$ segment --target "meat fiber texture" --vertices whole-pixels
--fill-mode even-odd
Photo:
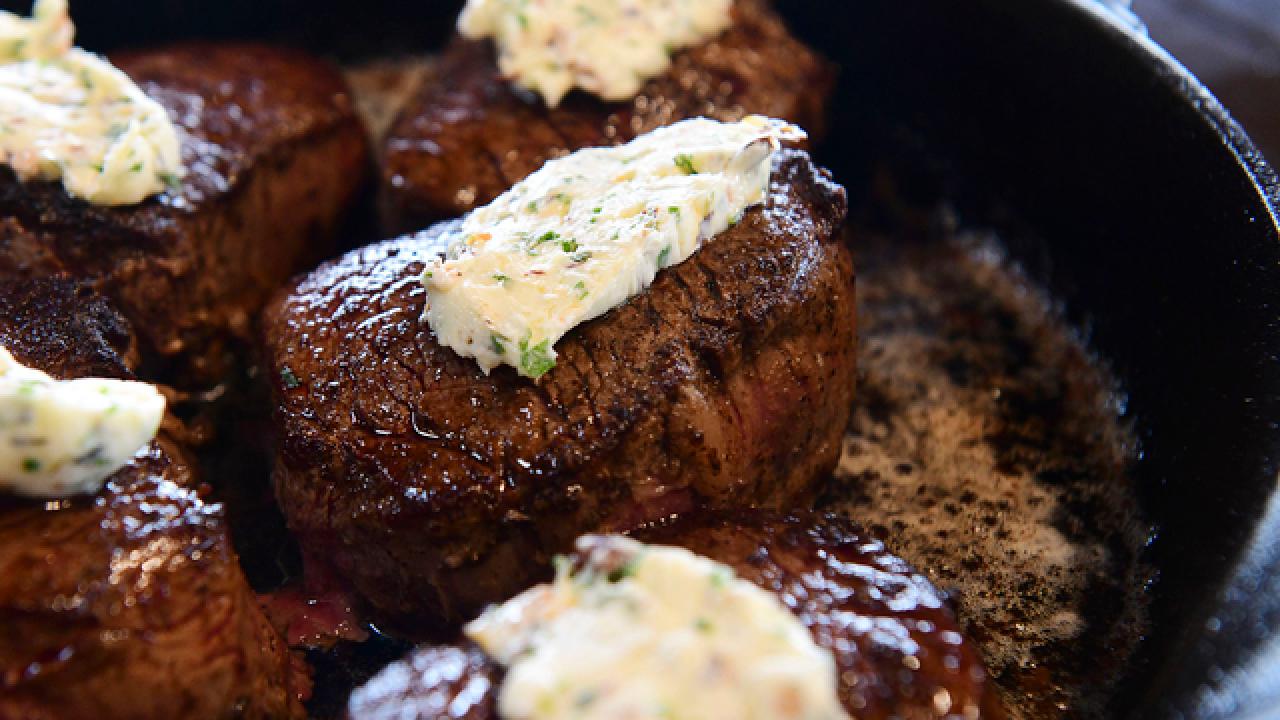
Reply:
[[[676,53],[670,70],[648,82],[632,102],[608,103],[580,91],[569,94],[557,108],[547,108],[541,98],[513,85],[499,73],[493,42],[458,38],[442,54],[435,71],[400,112],[382,146],[382,188],[384,215],[391,233],[413,232],[436,220],[449,219],[488,202],[551,159],[584,147],[624,143],[656,128],[690,117],[705,116],[732,122],[752,113],[790,120],[819,138],[824,127],[824,109],[836,79],[833,67],[789,33],[783,22],[764,0],[739,0],[733,7],[733,26],[719,37]]]
[[[58,182],[21,183],[7,167],[0,167],[0,270],[23,276],[65,274],[87,281],[111,300],[137,330],[140,348],[147,365],[165,369],[170,384],[210,385],[222,380],[232,362],[229,351],[238,339],[252,341],[251,321],[267,297],[291,275],[331,252],[337,231],[366,174],[368,146],[341,75],[330,65],[293,51],[249,45],[184,45],[162,50],[115,55],[112,60],[167,110],[178,127],[187,174],[179,187],[134,206],[100,208],[69,196]]]
[[[301,666],[268,623],[242,573],[228,536],[222,506],[202,501],[194,469],[183,451],[164,430],[129,464],[111,476],[97,495],[45,501],[0,496],[0,717],[39,720],[46,718],[144,719],[301,717],[306,683]],[[7,277],[0,284],[0,342],[22,362],[61,378],[91,376],[130,379],[133,339],[127,323],[87,286],[61,279],[21,280]]]
[[[775,593],[810,631],[816,644],[834,654],[838,675],[837,690],[846,711],[859,720],[961,718],[1000,718],[1004,716],[976,648],[965,638],[944,596],[916,571],[845,520],[805,513],[787,516],[755,511],[691,515],[637,532],[643,541],[683,547],[732,567],[739,577]],[[504,671],[473,644],[422,647],[388,667],[351,695],[349,717],[353,720],[443,720],[498,720],[497,699]]]
[[[474,362],[440,345],[422,317],[426,295],[419,281],[425,262],[442,252],[446,224],[350,253],[303,278],[268,305],[261,323],[281,445],[274,480],[279,505],[309,560],[325,563],[360,595],[379,623],[411,634],[468,619],[487,603],[502,599],[546,576],[550,559],[586,531],[625,530],[694,507],[796,508],[807,503],[836,463],[855,385],[855,289],[850,254],[839,235],[847,207],[845,192],[801,150],[782,150],[777,157],[766,203],[747,212],[740,224],[709,241],[687,261],[662,271],[649,289],[607,314],[570,331],[557,345],[558,365],[535,383],[503,365],[486,377]]]

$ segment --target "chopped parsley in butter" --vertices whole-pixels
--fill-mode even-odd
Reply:
[[[714,38],[731,25],[731,0],[469,0],[457,22],[462,35],[475,38],[492,37],[497,45],[499,69],[518,84],[540,94],[548,106],[555,107],[572,88],[579,87],[609,101],[627,100],[639,93],[646,81],[669,68],[672,52]]]
[[[0,10],[0,164],[9,165],[22,181],[60,181],[69,194],[99,205],[132,205],[175,185],[184,174],[177,131],[163,108],[141,91],[133,81],[101,57],[71,46],[75,29],[69,17],[66,0],[37,0],[30,20]]]
[[[33,497],[59,497],[97,492],[110,475],[122,467],[155,436],[164,413],[165,399],[153,386],[137,382],[96,378],[57,380],[40,371],[18,363],[6,349],[0,347],[0,490]]]
[[[600,316],[647,288],[661,269],[685,261],[706,241],[734,225],[747,209],[764,201],[774,156],[782,141],[804,138],[802,130],[781,121],[752,116],[732,124],[699,117],[659,129],[619,147],[585,149],[550,162],[491,203],[470,213],[450,237],[445,255],[427,266],[422,279],[429,295],[426,318],[440,343],[477,362],[486,373],[503,362],[534,379],[555,367],[555,344],[576,325]]]
[[[810,633],[774,594],[736,576],[731,568],[679,548],[644,545],[624,537],[585,537],[578,543],[585,562],[575,571],[562,564],[553,583],[534,588],[488,611],[465,628],[466,634],[508,670],[499,692],[499,714],[505,718],[525,720],[654,720],[670,718],[733,718],[737,720],[844,720],[848,718],[837,696],[837,667],[831,653],[817,646]]]

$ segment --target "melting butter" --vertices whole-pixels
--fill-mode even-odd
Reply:
[[[458,21],[460,33],[473,38],[492,37],[497,45],[499,67],[505,76],[542,96],[548,106],[555,107],[572,88],[579,87],[609,101],[627,100],[639,93],[646,81],[668,69],[672,52],[707,40],[720,34],[731,25],[731,0],[469,0]]]
[[[562,566],[552,584],[540,586],[489,610],[465,628],[466,634],[508,669],[499,694],[499,714],[514,720],[641,720],[665,718],[733,718],[737,720],[842,720],[848,718],[837,696],[837,670],[833,656],[815,644],[810,633],[774,594],[736,577],[731,568],[679,548],[643,545],[624,537],[586,537],[578,542],[585,563],[574,572]]]
[[[156,434],[165,410],[165,398],[152,386],[137,382],[97,378],[58,380],[16,361],[6,349],[0,347],[0,490],[33,497],[59,497],[97,492],[109,476],[129,462]]]
[[[748,208],[763,202],[779,141],[803,139],[803,131],[781,121],[752,116],[732,124],[699,117],[659,129],[619,147],[585,149],[550,162],[491,203],[470,213],[450,238],[445,256],[430,264],[422,277],[429,295],[426,318],[440,343],[477,362],[486,373],[503,362],[534,379],[555,366],[555,343],[577,325],[600,316],[647,288],[661,269],[685,261],[706,241],[734,225]]]
[[[9,165],[22,181],[61,181],[68,193],[94,204],[112,206],[138,203],[177,184],[184,174],[177,131],[164,109],[105,59],[72,46],[74,29],[65,0],[37,0],[30,20],[0,10],[0,163]]]

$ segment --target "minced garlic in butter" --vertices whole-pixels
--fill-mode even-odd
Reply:
[[[536,587],[502,605],[495,606],[465,628],[466,634],[507,670],[499,692],[499,715],[510,720],[655,720],[673,718],[732,718],[736,720],[848,720],[837,694],[837,668],[832,654],[816,645],[810,633],[774,594],[736,576],[731,568],[680,548],[646,545],[617,536],[583,538],[578,545],[586,560],[576,572],[562,565],[553,584]]]
[[[803,139],[804,133],[792,124],[752,115],[733,124],[698,117],[656,130],[623,146],[585,149],[552,161],[489,204],[470,213],[449,240],[445,257],[429,264],[422,278],[428,292],[427,320],[440,343],[477,362],[486,373],[503,362],[514,367],[524,376],[537,378],[555,366],[555,344],[575,326],[602,315],[648,287],[660,269],[685,261],[706,241],[735,224],[746,209],[763,202],[779,141]]]
[[[580,87],[608,101],[628,100],[640,92],[645,82],[670,67],[672,52],[714,38],[731,25],[731,0],[469,0],[458,21],[460,33],[471,38],[493,37],[497,46],[500,71],[518,84],[540,94],[548,106],[555,107],[573,87]]]
[[[165,410],[165,399],[153,386],[138,382],[97,378],[58,380],[16,361],[8,351],[0,346],[0,490],[33,497],[60,497],[97,492],[109,476],[129,462],[136,453],[155,437]]]
[[[144,93],[130,78],[99,56],[72,47],[74,31],[65,0],[37,0],[30,20],[0,10],[0,163],[10,166],[22,181],[60,180],[68,193],[98,205],[133,205],[178,183],[184,174],[177,131],[163,108]]]

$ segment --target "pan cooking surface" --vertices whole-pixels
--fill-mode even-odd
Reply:
[[[1111,376],[1055,312],[1051,300],[1006,259],[999,242],[987,235],[942,233],[932,240],[914,240],[899,233],[855,233],[861,332],[858,395],[844,454],[824,504],[863,523],[940,587],[951,589],[959,615],[978,644],[1014,718],[1102,715],[1114,685],[1146,625],[1143,589],[1151,571],[1138,558],[1151,532],[1140,516],[1129,472],[1137,450]]]

